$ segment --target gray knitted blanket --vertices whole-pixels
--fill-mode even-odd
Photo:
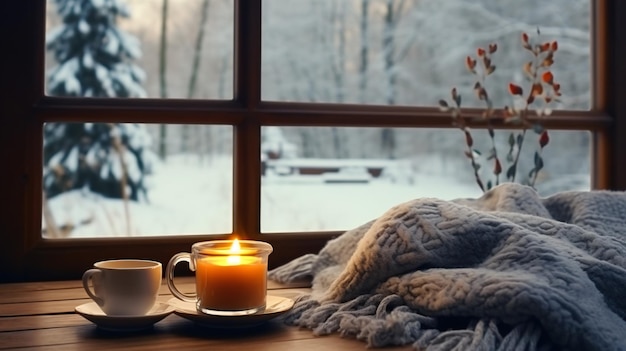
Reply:
[[[338,333],[365,341],[369,347],[412,344],[417,350],[580,350],[593,351],[626,350],[626,193],[605,191],[565,192],[541,199],[532,188],[514,184],[503,184],[484,194],[481,198],[447,201],[431,198],[421,198],[395,206],[375,220],[347,232],[332,240],[317,254],[305,255],[269,272],[269,278],[283,283],[312,278],[312,294],[299,297],[294,307],[284,318],[285,323],[312,329],[316,335]]]

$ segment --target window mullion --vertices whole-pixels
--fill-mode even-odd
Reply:
[[[235,100],[249,109],[255,109],[258,105],[260,100],[261,50],[261,0],[235,0],[235,25],[234,34],[235,38],[234,57],[235,77],[234,92]]]
[[[242,122],[234,126],[234,204],[233,213],[234,217],[233,230],[237,236],[251,238],[257,237],[260,232],[260,149],[261,129],[257,113],[261,94],[260,90],[261,84],[261,1],[241,0],[235,0],[235,30],[234,65],[235,69],[234,84],[234,92],[235,100],[245,111],[245,116]]]
[[[605,8],[608,27],[608,46],[613,48],[608,51],[608,63],[606,67],[607,80],[606,97],[608,101],[608,112],[613,118],[613,123],[610,129],[606,134],[608,138],[606,149],[611,152],[610,156],[603,155],[602,159],[606,161],[604,169],[608,170],[610,179],[609,188],[616,190],[626,190],[626,137],[626,102],[624,98],[626,91],[626,68],[624,64],[626,57],[626,31],[626,3],[619,1],[607,2]]]

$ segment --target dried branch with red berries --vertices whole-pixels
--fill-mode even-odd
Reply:
[[[471,131],[468,124],[469,118],[463,115],[461,107],[462,98],[455,86],[451,91],[452,104],[444,100],[438,100],[441,110],[451,112],[453,123],[463,131],[467,148],[465,154],[469,160],[477,183],[483,192],[500,183],[504,163],[506,163],[505,179],[509,182],[515,182],[518,171],[519,160],[527,130],[532,129],[537,135],[538,148],[534,153],[532,169],[528,172],[524,183],[534,187],[538,176],[544,165],[542,153],[550,138],[547,130],[540,123],[540,118],[551,113],[551,103],[558,102],[561,95],[560,86],[555,80],[551,68],[554,63],[554,56],[559,47],[557,41],[539,42],[540,32],[537,29],[537,39],[533,40],[526,33],[522,33],[521,38],[522,47],[532,55],[532,59],[522,65],[522,70],[529,84],[526,95],[523,87],[509,82],[507,89],[509,94],[513,99],[513,104],[507,105],[500,109],[495,109],[485,84],[488,77],[495,72],[496,68],[492,61],[492,56],[497,52],[498,46],[494,43],[485,48],[478,48],[475,56],[466,56],[465,66],[477,79],[473,87],[475,97],[486,105],[482,114],[490,140],[490,148],[486,156],[486,161],[492,163],[491,174],[485,183],[479,171],[482,166],[479,157],[483,155],[475,146]],[[511,132],[508,139],[508,150],[503,161],[498,152],[493,121],[500,120],[509,125],[517,127],[517,131]],[[532,119],[531,114],[535,114],[538,118]]]

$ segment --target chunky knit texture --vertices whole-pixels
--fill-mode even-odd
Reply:
[[[316,255],[308,254],[269,272],[269,278],[281,282],[312,278],[312,294],[298,298],[293,310],[283,318],[286,323],[312,329],[316,335],[337,333],[363,340],[371,347],[412,344],[419,350],[546,350],[559,349],[595,351],[626,350],[626,193],[605,191],[565,192],[543,199],[531,188],[515,184],[503,184],[484,194],[481,198],[447,201],[431,198],[421,198],[393,207],[379,218],[347,232],[331,241]]]

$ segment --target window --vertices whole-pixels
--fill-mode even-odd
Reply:
[[[483,80],[493,102],[513,103],[505,88],[510,80],[523,86],[522,62],[533,57],[520,46],[520,32],[544,28],[531,39],[540,42],[558,40],[562,52],[557,53],[558,66],[550,67],[567,93],[549,107],[561,110],[588,110],[591,104],[590,74],[571,74],[575,72],[590,72],[591,51],[590,38],[591,6],[584,0],[555,17],[551,7],[522,11],[516,6],[503,7],[465,2],[443,2],[436,6],[406,2],[354,2],[320,1],[299,3],[277,0],[263,1],[261,31],[261,93],[263,101],[418,106],[432,107],[455,86],[465,92],[472,90],[473,79],[462,63],[475,46],[500,42],[499,50],[491,54],[499,73]],[[42,231],[44,238],[105,237],[228,233],[232,231],[232,128],[210,125],[97,123],[47,123],[44,128],[44,191]],[[289,232],[344,230],[374,218],[393,205],[420,196],[447,198],[479,196],[473,172],[456,172],[470,166],[459,147],[463,134],[451,129],[266,126],[261,129],[261,232]],[[46,94],[53,96],[112,98],[179,98],[213,100],[232,99],[232,50],[233,2],[199,1],[126,0],[111,7],[90,6],[88,1],[71,11],[48,0],[46,40]],[[529,135],[518,172],[522,182],[533,182],[542,195],[561,190],[590,189],[590,133],[551,131],[553,143],[544,153],[544,165],[536,178],[528,176],[536,146],[535,135]],[[477,157],[484,178],[492,160]],[[497,134],[500,146],[508,146],[504,139],[515,131],[502,131]],[[465,107],[481,107],[479,99],[464,99]],[[488,150],[490,145],[482,143],[478,131],[475,150]],[[500,157],[507,170],[514,164]],[[154,25],[161,19],[160,30]]]
[[[385,130],[410,141],[425,130],[459,137],[459,131],[451,128],[450,115],[437,110],[436,99],[418,94],[420,98],[412,99],[409,92],[420,84],[405,78],[416,71],[435,74],[436,70],[428,70],[422,60],[416,60],[395,75],[400,100],[392,102],[393,97],[370,98],[380,92],[373,82],[388,82],[389,75],[385,76],[384,57],[368,79],[365,101],[351,87],[342,95],[325,87],[315,87],[320,82],[308,77],[333,73],[332,66],[317,66],[318,71],[308,71],[301,58],[315,59],[313,53],[325,53],[323,48],[307,46],[311,41],[297,41],[295,27],[275,27],[277,16],[295,20],[299,17],[290,1],[233,1],[233,13],[232,80],[218,93],[188,98],[184,94],[160,96],[157,89],[146,98],[80,99],[62,96],[45,96],[46,53],[44,49],[46,16],[46,0],[12,4],[13,9],[2,32],[15,45],[14,56],[4,58],[2,90],[3,120],[0,142],[8,166],[2,176],[8,207],[1,215],[7,224],[1,258],[4,267],[12,267],[1,280],[77,278],[95,260],[113,257],[149,257],[165,262],[175,252],[189,249],[191,244],[208,236],[184,232],[171,236],[143,236],[52,240],[41,236],[42,194],[43,135],[45,126],[63,123],[105,122],[110,123],[136,123],[152,128],[165,124],[184,126],[222,128],[232,139],[232,223],[215,230],[212,239],[231,235],[230,230],[240,236],[269,241],[275,248],[269,264],[277,265],[307,252],[315,252],[331,237],[340,233],[350,223],[337,223],[322,227],[291,226],[275,221],[284,213],[267,200],[285,189],[272,188],[272,181],[290,169],[286,164],[264,162],[264,143],[276,126],[295,135],[302,132],[317,133],[310,142],[325,143],[334,134],[363,143],[369,132]],[[621,2],[593,1],[590,6],[589,19],[591,57],[577,63],[590,66],[591,77],[587,82],[584,73],[578,76],[582,97],[544,119],[544,126],[555,131],[554,138],[569,140],[575,135],[593,146],[591,157],[574,153],[565,169],[591,174],[592,186],[598,188],[626,188],[624,141],[616,136],[626,132],[626,107],[621,98],[625,92],[624,73],[624,6]],[[339,173],[321,177],[333,184],[349,179],[352,187],[372,176],[370,168],[377,161],[367,152],[367,167],[357,163]],[[340,26],[344,2],[321,1],[313,10],[336,16],[333,25]],[[288,41],[297,52],[268,52],[265,47],[275,45],[277,41]],[[440,82],[441,95],[430,90],[434,97],[444,97],[451,85],[470,83],[459,80]],[[359,86],[358,75],[339,75],[334,78],[345,79],[346,87]],[[288,96],[268,87],[279,83],[296,94]],[[371,1],[372,11],[389,11],[384,1]],[[397,43],[410,41],[412,31],[404,28],[405,33],[397,37]],[[420,11],[401,12],[421,24]],[[333,43],[341,43],[341,36],[328,36]],[[298,79],[308,83],[290,89]],[[287,140],[302,147],[303,139]],[[278,56],[285,58],[284,64],[275,65]],[[345,31],[356,39],[358,31]],[[480,115],[480,110],[467,110],[471,114]],[[554,181],[566,181],[562,173]],[[438,53],[437,48],[430,47],[430,53]],[[497,7],[503,4],[484,0]],[[427,2],[422,6],[434,6],[435,2]],[[337,201],[324,195],[322,200]],[[590,2],[577,1],[579,7]],[[310,31],[310,35],[329,35]],[[20,80],[24,85],[9,84]],[[429,52],[413,53],[427,56]],[[463,77],[461,65],[458,76]],[[296,197],[304,195],[290,192]]]

